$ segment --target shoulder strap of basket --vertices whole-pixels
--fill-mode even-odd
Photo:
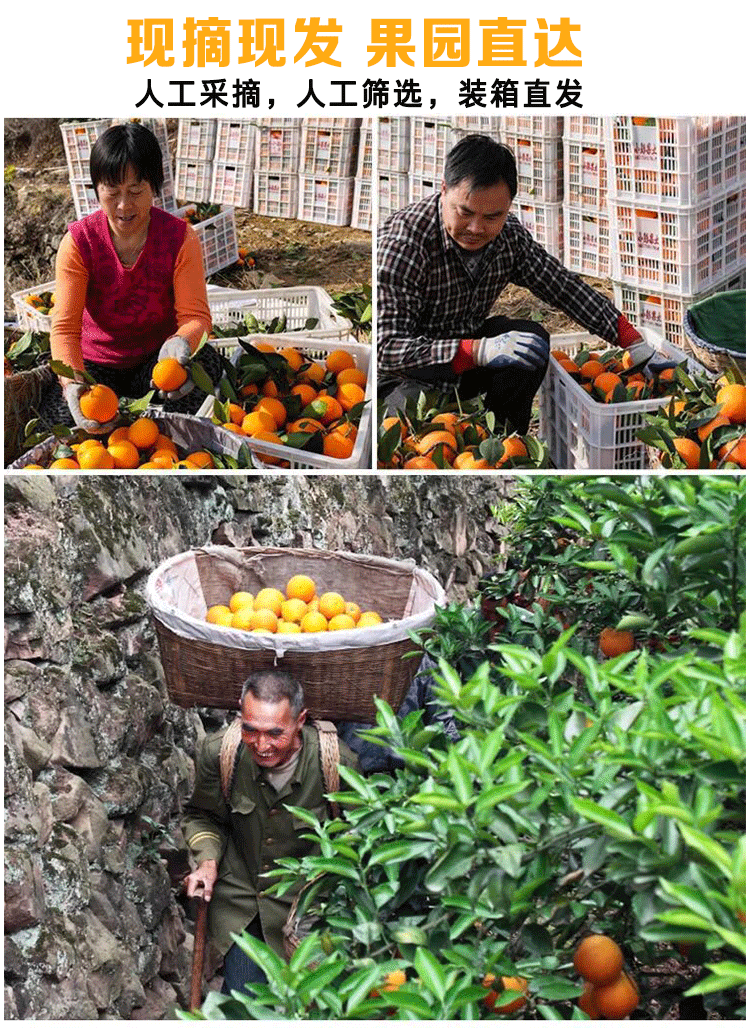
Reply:
[[[323,720],[314,720],[312,723],[318,733],[320,761],[325,791],[329,793],[338,791],[340,785],[338,769],[340,754],[337,730],[333,723]],[[240,752],[241,738],[241,719],[238,715],[224,733],[221,744],[219,757],[221,790],[224,799],[228,804],[230,797]],[[331,817],[339,817],[339,807],[335,802],[329,801],[328,806]]]
[[[332,722],[324,720],[314,720],[312,723],[318,732],[320,760],[323,778],[324,788],[327,793],[338,792],[340,785],[338,766],[340,759],[339,742],[336,727]],[[329,813],[332,818],[337,818],[340,813],[339,805],[333,801],[327,801]]]

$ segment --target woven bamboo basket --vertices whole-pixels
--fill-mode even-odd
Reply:
[[[410,561],[402,562],[373,556],[308,549],[206,547],[182,553],[167,560],[150,575],[145,593],[153,614],[169,696],[178,705],[236,709],[242,684],[251,672],[278,666],[299,680],[304,688],[307,707],[315,718],[373,721],[375,714],[374,695],[384,699],[395,711],[401,705],[421,660],[408,631],[432,625],[435,605],[445,605],[445,594],[436,579]],[[210,624],[204,620],[208,607],[226,602],[240,588],[256,594],[264,585],[284,589],[290,576],[301,571],[314,579],[321,592],[330,588],[359,603],[363,610],[376,609],[383,618],[383,624],[364,629],[297,635],[278,635],[262,632],[249,632]],[[417,656],[403,656],[416,650]]]
[[[744,376],[746,369],[746,358],[744,353],[735,351],[714,344],[705,340],[698,335],[693,320],[690,309],[686,309],[683,319],[684,338],[687,346],[701,365],[713,373],[723,373],[736,367]]]
[[[6,467],[20,456],[23,445],[24,429],[29,420],[33,418],[40,403],[45,389],[53,383],[54,375],[49,364],[44,364],[33,369],[12,374],[4,379],[4,463]]]

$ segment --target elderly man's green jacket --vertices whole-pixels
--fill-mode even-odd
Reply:
[[[197,759],[195,789],[186,807],[182,826],[186,841],[197,866],[208,859],[218,861],[218,875],[209,910],[209,931],[214,944],[224,954],[233,943],[230,934],[241,932],[259,913],[265,942],[281,956],[283,948],[282,930],[294,896],[292,891],[280,898],[267,896],[263,893],[273,882],[266,875],[282,857],[301,857],[314,851],[314,845],[300,836],[310,828],[290,815],[284,806],[291,805],[309,810],[323,820],[327,811],[317,731],[308,725],[302,727],[302,749],[291,781],[278,793],[264,777],[264,773],[242,743],[228,805],[222,794],[219,755],[224,729],[210,735],[201,742]],[[356,755],[339,740],[341,763],[355,769],[359,767]]]

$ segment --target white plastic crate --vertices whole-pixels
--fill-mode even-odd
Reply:
[[[521,199],[516,199],[511,210],[536,241],[542,245],[552,256],[562,261],[564,254],[563,223],[562,204],[537,202]]]
[[[30,331],[49,332],[51,325],[51,316],[42,314],[25,300],[30,295],[39,295],[45,292],[55,292],[55,281],[53,281],[14,292],[11,296],[16,315],[16,321],[21,330]]]
[[[597,212],[563,205],[564,231],[564,264],[569,270],[583,275],[607,279],[610,275],[610,244],[609,221],[607,212]]]
[[[561,139],[525,136],[514,133],[505,132],[501,142],[512,151],[516,161],[518,188],[518,197],[532,200],[536,202],[559,202],[563,200],[563,152]]]
[[[101,208],[98,198],[89,178],[85,180],[70,180],[70,186],[77,220]]]
[[[324,175],[340,178],[353,177],[356,167],[357,157],[358,129],[346,129],[331,127],[317,127],[304,124],[302,131],[300,173],[308,175]]]
[[[205,119],[178,119],[177,159],[194,162],[212,162],[216,144],[216,121]]]
[[[504,115],[498,117],[501,127],[500,131],[503,136],[510,133],[525,136],[531,136],[543,139],[556,139],[562,137],[564,129],[564,118],[555,116]]]
[[[255,142],[255,125],[247,120],[221,120],[217,120],[215,151],[213,157],[215,162],[226,163],[230,165],[248,165],[253,163]]]
[[[340,341],[348,339],[352,331],[352,322],[335,311],[331,297],[323,288],[316,286],[304,286],[260,289],[249,291],[239,291],[208,285],[208,300],[213,325],[227,327],[241,322],[247,314],[252,314],[260,321],[267,323],[280,316],[286,316],[287,326],[285,333],[303,333],[310,338],[330,339]],[[311,319],[317,320],[316,326],[310,330],[305,327],[306,322]],[[215,346],[223,349],[223,339],[217,339]]]
[[[640,288],[686,296],[707,290],[744,266],[746,246],[745,227],[746,195],[744,189],[715,196],[692,208],[658,205],[645,208],[620,200],[609,201],[609,214],[612,233],[612,278]]]
[[[571,142],[575,141],[590,146],[604,146],[605,119],[601,116],[570,115],[564,117],[563,139]]]
[[[696,295],[684,296],[663,293],[651,292],[646,288],[636,287],[613,280],[614,304],[628,319],[631,323],[651,329],[674,346],[689,351],[685,342],[683,323],[685,312],[699,301],[716,293],[736,289],[744,285],[745,278],[744,271],[715,286],[708,291]]]
[[[597,212],[606,212],[608,183],[605,149],[602,145],[593,144],[572,140],[563,140],[564,160],[564,200],[567,205]]]
[[[719,191],[742,186],[745,174],[746,127],[744,116],[698,116],[673,118],[617,115],[606,118],[605,144],[610,176],[611,199],[685,206],[695,206]]]
[[[362,178],[356,177],[355,182],[351,224],[355,228],[368,231],[372,230],[372,178]]]
[[[251,164],[232,164],[215,161],[213,175],[210,200],[214,203],[244,208],[251,208],[252,200],[253,169]]]
[[[356,176],[360,178],[371,178],[373,167],[373,144],[372,119],[365,119],[360,129],[359,146],[356,170]]]
[[[431,195],[441,191],[442,176],[434,177],[426,177],[409,173],[408,178],[408,203],[413,203]]]
[[[256,171],[292,174],[296,177],[299,168],[301,137],[301,120],[289,120],[274,120],[285,124],[268,126],[264,124],[259,127],[256,135],[255,164]]]
[[[347,342],[345,346],[355,360],[357,368],[367,372],[367,383],[365,389],[366,404],[363,411],[352,456],[347,459],[338,459],[276,444],[252,440],[245,436],[232,436],[239,438],[251,449],[256,467],[278,469],[277,465],[267,463],[257,457],[256,452],[277,457],[287,462],[291,469],[316,469],[332,471],[343,469],[370,469],[372,465],[372,400],[373,388],[372,351],[370,346]],[[302,353],[307,360],[324,362],[330,352],[341,347],[341,343],[336,341],[327,342],[314,338],[283,334],[270,336],[260,334],[246,337],[251,342],[272,342],[277,351],[287,347],[293,347]],[[243,352],[236,339],[226,339],[223,344],[232,346],[232,361],[237,362]],[[214,397],[208,396],[197,415],[211,417]]]
[[[187,160],[178,157],[176,167],[175,195],[180,200],[190,200],[198,202],[208,202],[211,198],[211,187],[213,175],[213,162]]]
[[[604,403],[596,401],[565,371],[555,357],[551,355],[548,371],[542,386],[540,409],[540,438],[547,442],[553,464],[558,469],[625,470],[645,470],[649,468],[646,446],[636,438],[636,432],[644,426],[646,414],[662,408],[669,401],[661,398],[621,403]],[[551,336],[551,349],[567,351],[573,357],[584,345],[600,351],[613,347],[595,336],[575,333]],[[680,363],[686,360],[686,355],[662,340],[654,332],[640,327],[645,339],[667,359]]]
[[[308,221],[341,226],[350,224],[353,203],[354,177],[341,178],[325,177],[300,174],[299,183],[298,219]]]
[[[201,244],[205,278],[236,263],[239,257],[237,236],[234,211],[232,207],[224,206],[218,214],[193,225]],[[176,214],[182,217],[190,206],[190,204],[179,209]]]
[[[388,173],[380,172],[377,177],[378,199],[378,222],[381,226],[389,216],[409,204],[410,200],[410,177],[405,173],[398,173],[394,172]]]
[[[501,119],[497,116],[456,116],[453,120],[453,125],[456,132],[456,143],[462,137],[472,134],[481,134],[489,136],[503,143]]]
[[[267,171],[256,168],[254,172],[254,186],[253,211],[257,214],[271,217],[296,219],[298,207],[298,177],[296,173]]]
[[[83,122],[61,124],[60,128],[69,172],[69,179],[74,180],[90,180],[90,169],[89,165],[91,149],[98,138],[110,125],[110,119],[103,119]]]
[[[377,165],[379,172],[400,173],[408,173],[410,164],[410,126],[411,120],[407,117],[382,117],[377,120],[378,143],[377,148]]]
[[[320,117],[307,117],[302,120],[303,128],[308,127],[314,129],[320,129],[337,128],[347,130],[351,130],[359,128],[362,120],[358,118]]]
[[[410,125],[410,171],[412,175],[428,179],[442,179],[446,157],[456,141],[455,134],[450,120],[438,120],[412,117]]]

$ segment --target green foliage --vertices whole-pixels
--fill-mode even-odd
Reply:
[[[357,339],[361,341],[371,341],[372,327],[372,288],[370,284],[362,284],[360,288],[332,294],[333,304],[334,309],[342,316],[351,321]]]
[[[19,335],[17,333],[8,335],[5,342],[5,354],[12,366],[15,373],[33,369],[48,362],[50,358],[50,339],[49,332],[27,331]],[[11,340],[14,336],[17,340]]]

